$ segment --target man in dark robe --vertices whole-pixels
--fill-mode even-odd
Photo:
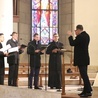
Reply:
[[[0,51],[0,85],[4,85],[4,73],[5,69],[4,62],[4,57],[8,55],[6,52]],[[3,48],[1,42],[5,41],[4,40],[4,36],[3,33],[0,33],[0,49]]]
[[[30,54],[30,69],[29,82],[29,88],[33,89],[32,88],[32,80],[34,76],[34,89],[42,89],[40,88],[39,88],[38,84],[39,78],[39,74],[41,63],[41,59],[40,55],[43,54],[41,50],[41,44],[39,40],[39,36],[36,32],[34,35],[34,38],[32,42],[31,40],[28,44],[27,53]]]
[[[53,42],[51,42],[46,51],[46,53],[50,55],[49,60],[49,68],[48,81],[48,85],[52,90],[54,87],[59,90],[60,88],[61,90],[61,58],[62,52],[60,51],[63,47],[63,44],[60,42],[58,42],[59,36],[58,34],[54,34],[53,37]]]
[[[84,84],[84,88],[82,93],[78,94],[80,97],[85,97],[92,96],[92,90],[89,79],[87,72],[88,66],[90,64],[90,60],[89,55],[88,48],[90,40],[90,38],[88,34],[87,35],[86,31],[83,31],[83,26],[81,25],[77,25],[76,28],[75,32],[76,36],[76,39],[73,39],[72,34],[73,33],[69,31],[68,33],[69,37],[69,42],[71,46],[74,46],[74,65],[77,66],[78,66],[80,73],[81,76],[83,80]]]

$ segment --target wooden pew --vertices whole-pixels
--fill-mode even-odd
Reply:
[[[20,63],[19,67],[18,78],[28,78],[28,64],[26,63]],[[48,77],[48,64],[42,64],[40,69],[39,78],[39,86],[42,86],[43,82],[42,84],[42,79],[43,77],[46,78]],[[81,78],[79,72],[78,72],[76,67],[72,67],[70,68],[76,72],[71,73],[67,73],[66,71],[68,67],[69,69],[70,65],[71,64],[65,64],[63,65],[67,66],[67,68],[65,67],[66,68],[65,71],[65,76],[79,76],[79,84],[81,84]],[[5,78],[8,78],[8,74],[5,74]],[[5,68],[5,71],[8,71],[9,69],[10,68]]]

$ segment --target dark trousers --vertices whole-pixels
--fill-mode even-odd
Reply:
[[[18,65],[17,64],[11,65],[9,63],[9,70],[8,81],[8,85],[11,86],[17,86],[18,73]]]
[[[38,87],[39,75],[40,68],[38,68],[30,67],[30,71],[29,80],[29,87],[32,88],[32,81],[34,77],[34,86],[37,87]]]
[[[4,68],[0,68],[0,85],[4,85]]]
[[[85,93],[93,91],[92,90],[91,86],[87,72],[88,65],[87,67],[87,65],[83,66],[85,65],[82,65],[78,66],[80,73],[80,74],[82,78],[84,83],[84,87],[83,92]]]

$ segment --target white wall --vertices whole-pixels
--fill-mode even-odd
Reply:
[[[11,39],[10,34],[12,33],[13,29],[13,5],[12,7],[13,1],[11,0],[7,1],[9,0],[0,0],[0,32],[4,33],[5,39],[6,42],[10,37]]]
[[[87,31],[90,36],[91,42],[90,40],[90,45],[89,49],[91,61],[90,65],[98,65],[98,0],[74,0],[74,26],[76,26],[78,24],[82,24],[84,26],[84,30]]]
[[[13,29],[13,7],[12,3],[13,5],[13,0],[0,0],[0,32],[4,33],[5,42],[4,40],[3,44],[3,48],[6,44],[6,41],[11,38],[10,34],[11,36]],[[6,57],[5,60],[5,66],[9,66],[7,64]]]

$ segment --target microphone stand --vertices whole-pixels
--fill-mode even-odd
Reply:
[[[48,68],[47,63],[47,56],[46,51],[48,47],[50,44],[46,46],[45,51],[45,89],[47,92],[47,79],[48,71],[47,73]]]
[[[29,71],[30,67],[30,54],[28,54],[28,89],[29,87],[29,82],[31,81],[29,81],[30,69]],[[29,46],[31,45],[34,49],[34,46],[31,44]]]
[[[29,72],[30,62],[30,55],[28,53],[28,89],[29,87],[29,74],[30,70]]]
[[[45,89],[47,92],[47,57],[46,52],[47,48],[46,46],[45,53]]]

